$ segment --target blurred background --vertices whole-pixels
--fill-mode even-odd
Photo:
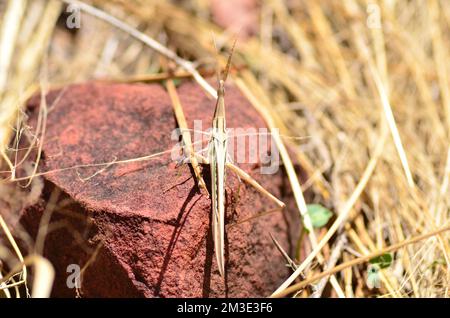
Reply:
[[[322,251],[326,266],[311,266],[307,277],[339,264],[446,226],[450,217],[450,96],[448,55],[450,51],[450,0],[392,0],[286,0],[282,1],[232,0],[153,1],[149,0],[97,0],[84,2],[126,23],[132,28],[149,36],[194,64],[202,75],[214,74],[218,57],[213,38],[219,50],[228,51],[237,37],[231,82],[238,80],[268,112],[283,134],[308,138],[297,143],[295,139],[284,140],[295,152],[294,161],[300,163],[308,175],[308,180],[300,185],[313,194],[312,200],[332,211],[335,217],[345,213],[345,220]],[[128,82],[157,82],[163,69],[160,55],[143,42],[120,29],[115,21],[81,9],[75,1],[41,0],[0,0],[0,148],[2,155],[2,170],[6,172],[0,193],[4,209],[19,210],[25,203],[15,198],[15,193],[25,190],[8,181],[15,167],[7,162],[12,155],[10,147],[16,133],[17,122],[26,125],[23,109],[26,99],[43,88],[62,87],[71,83],[100,79]],[[450,269],[450,234],[446,232],[396,250],[388,267],[378,270],[375,279],[366,264],[346,268],[336,274],[338,285],[328,289],[326,296],[365,297],[449,297]],[[319,242],[330,228],[325,226],[316,230]],[[310,296],[311,292],[305,291],[297,297]],[[371,290],[374,281],[379,287]],[[180,74],[189,75],[179,67]]]

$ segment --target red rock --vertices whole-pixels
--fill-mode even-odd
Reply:
[[[63,208],[57,208],[51,221],[65,225],[47,235],[44,253],[56,267],[56,280],[52,296],[71,297],[76,292],[66,286],[68,264],[78,264],[82,267],[91,259],[82,279],[80,294],[84,297],[261,297],[268,295],[290,274],[284,260],[270,239],[269,233],[273,234],[287,251],[293,252],[298,235],[299,221],[286,178],[281,170],[273,175],[261,175],[254,164],[238,164],[269,190],[289,205],[284,212],[271,213],[240,224],[235,223],[261,212],[271,209],[275,205],[247,185],[240,184],[232,172],[227,172],[227,186],[226,275],[225,280],[219,275],[213,249],[211,230],[211,210],[209,196],[199,191],[188,164],[177,167],[168,154],[151,160],[113,165],[87,180],[80,179],[99,171],[102,167],[71,169],[44,175],[48,182],[43,199],[37,206],[27,209],[23,214],[21,222],[34,237],[45,204],[53,185],[63,191],[63,196],[72,198],[74,202]],[[47,97],[49,109],[41,170],[46,171],[82,164],[102,163],[139,157],[170,149],[175,143],[170,137],[176,123],[168,95],[161,85],[85,83],[50,92]],[[215,103],[195,84],[186,82],[177,89],[190,126],[194,120],[203,120],[203,129],[210,127]],[[228,86],[226,93],[227,127],[265,127],[264,122],[249,103],[236,88]],[[32,113],[31,125],[35,120],[39,98],[35,97],[28,103]],[[202,170],[206,181],[209,185],[209,167]]]

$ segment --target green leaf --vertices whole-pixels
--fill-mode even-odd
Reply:
[[[430,267],[434,270],[437,266],[441,265],[445,265],[446,263],[445,259],[444,258],[440,258],[438,259],[433,261]]]
[[[386,253],[374,258],[373,258],[369,261],[371,264],[375,264],[377,265],[382,269],[386,268],[390,266],[392,262],[392,256],[390,253]]]
[[[333,214],[332,212],[321,205],[319,204],[309,204],[308,206],[307,204],[307,209],[309,216],[310,216],[313,227],[318,228],[322,227],[326,225]]]
[[[173,82],[175,87],[178,87],[181,83],[182,82],[181,79],[177,78],[172,79]]]

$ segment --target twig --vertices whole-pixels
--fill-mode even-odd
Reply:
[[[407,180],[409,187],[414,188],[414,181],[412,175],[405,152],[395,120],[389,100],[389,98],[385,90],[382,82],[378,74],[378,73],[374,67],[370,67],[381,101],[386,118],[394,141],[395,146],[399,155]]]
[[[285,250],[284,250],[280,244],[271,233],[269,233],[272,240],[278,250],[285,259],[287,263],[292,270],[294,271],[296,270],[298,266],[289,256]],[[302,275],[303,277],[303,274]]]
[[[5,233],[7,238],[14,250],[20,262],[23,263],[24,259],[21,252],[8,227],[1,214],[0,215],[0,228],[2,228]],[[22,279],[24,280],[25,284],[27,290],[26,291],[28,295],[28,288],[26,284],[27,276],[27,269],[25,265],[24,265],[20,267],[22,271]],[[4,280],[0,277],[0,283],[2,283],[8,279]]]
[[[24,14],[26,5],[26,1],[22,0],[16,0],[12,1],[9,1],[7,9],[3,17],[2,32],[0,38],[0,97],[4,90],[7,82],[8,70],[11,64],[11,59],[13,52],[15,44],[15,38],[17,37],[20,26],[20,23]]]
[[[338,260],[341,255],[344,246],[347,242],[347,238],[345,234],[346,233],[342,233],[338,238],[336,243],[334,244],[331,255],[326,265],[325,270],[328,270],[334,267]],[[316,286],[316,289],[312,296],[312,298],[320,298],[326,285],[328,281],[328,277],[324,277]]]
[[[396,244],[390,246],[357,259],[352,260],[341,264],[331,269],[299,283],[295,284],[288,288],[284,290],[274,294],[270,297],[283,297],[300,289],[311,283],[320,279],[336,273],[341,271],[346,268],[367,262],[369,260],[384,254],[392,252],[406,246],[420,241],[437,235],[450,230],[450,224],[437,230],[424,234],[420,235]]]
[[[105,12],[83,2],[75,0],[60,0],[65,3],[74,5],[89,14],[107,22],[132,36],[133,37],[142,42],[159,53],[171,60],[191,74],[197,82],[208,94],[216,99],[217,97],[217,93],[215,89],[200,75],[191,62],[180,57],[178,55],[147,35],[137,30],[131,26],[115,17]]]
[[[194,150],[192,143],[191,137],[181,103],[174,83],[172,79],[168,79],[166,82],[166,87],[169,94],[176,119],[179,127],[181,131],[182,140],[184,144],[183,149],[186,155],[189,159],[191,164],[194,171],[195,176],[199,186],[201,188],[208,192],[206,185],[201,173],[199,163],[197,159],[193,154]]]

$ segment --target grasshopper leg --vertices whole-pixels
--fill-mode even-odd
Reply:
[[[244,171],[235,165],[227,161],[226,166],[226,167],[232,170],[238,177],[246,182],[252,186],[259,192],[264,195],[277,204],[280,208],[284,208],[285,206],[284,202],[283,202],[277,198],[269,192],[263,187],[254,179],[248,174]],[[209,162],[207,158],[201,155],[196,153],[194,157],[197,157],[198,161],[205,164],[209,164]]]
[[[277,204],[280,208],[284,208],[285,206],[284,202],[283,202],[277,198],[268,191],[263,187],[254,179],[248,174],[244,171],[235,165],[231,163],[226,163],[227,168],[228,168],[234,172],[237,176],[249,184],[253,187],[259,192],[264,195]]]

